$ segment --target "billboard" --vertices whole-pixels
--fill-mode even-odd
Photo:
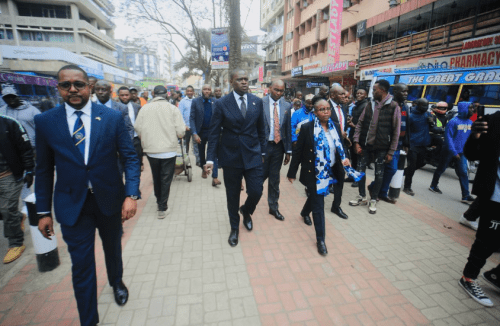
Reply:
[[[211,51],[212,65],[212,69],[229,69],[229,32],[228,28],[216,28],[211,30]]]
[[[340,61],[341,30],[342,26],[342,18],[343,4],[343,0],[331,0],[330,3],[329,31],[328,40],[328,63],[336,63]]]
[[[477,71],[473,70],[437,73],[415,74],[401,75],[399,81],[401,83],[412,85],[429,85],[452,84],[463,84],[488,83],[492,82],[496,83],[500,82],[500,69],[491,69],[487,70],[483,70]]]
[[[436,69],[468,68],[475,68],[496,66],[500,65],[500,48],[499,48],[476,52],[457,53],[457,54],[440,57],[435,57],[427,59],[423,59],[419,60],[419,68]]]

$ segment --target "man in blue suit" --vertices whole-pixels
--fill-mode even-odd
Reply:
[[[97,288],[94,249],[96,227],[99,232],[103,246],[109,283],[113,288],[115,300],[119,305],[124,305],[128,299],[128,291],[122,280],[123,270],[121,246],[122,223],[135,215],[137,206],[136,201],[139,197],[140,165],[121,113],[90,101],[90,88],[87,74],[76,65],[69,65],[61,68],[58,74],[58,91],[66,103],[35,117],[37,144],[37,164],[36,169],[37,179],[35,187],[37,211],[39,215],[38,227],[44,237],[49,238],[53,235],[52,198],[54,203],[54,213],[61,226],[62,235],[71,257],[73,285],[80,317],[81,325],[96,325],[99,321],[97,307]],[[118,170],[117,154],[119,154],[124,165],[126,182],[124,186],[122,176]],[[57,174],[57,180],[54,188],[54,168]]]
[[[219,165],[223,168],[228,210],[230,219],[231,231],[228,241],[231,247],[238,245],[239,226],[240,218],[238,212],[238,208],[240,200],[241,182],[244,176],[248,196],[244,205],[239,208],[239,212],[243,215],[243,225],[250,231],[254,228],[251,217],[262,195],[263,187],[263,159],[266,153],[266,145],[265,120],[262,100],[248,92],[248,75],[243,69],[236,69],[230,73],[230,82],[234,90],[216,102],[211,122],[208,145],[207,163],[204,168],[209,175],[213,167],[214,160],[218,159]]]
[[[282,80],[277,80],[272,82],[269,88],[269,95],[263,98],[263,103],[265,119],[267,150],[263,166],[263,170],[264,180],[268,178],[268,195],[269,213],[282,222],[285,218],[278,210],[280,175],[281,166],[289,163],[292,151],[291,138],[291,104],[285,101],[283,97],[285,86]]]
[[[192,101],[190,115],[190,127],[194,142],[197,144],[200,158],[200,165],[202,168],[202,178],[207,178],[207,174],[203,168],[206,163],[206,147],[208,140],[209,130],[215,102],[215,99],[211,97],[212,90],[210,85],[206,84],[202,86],[202,96],[196,98]],[[217,159],[214,163],[212,186],[220,185],[221,183],[218,179],[218,174]]]

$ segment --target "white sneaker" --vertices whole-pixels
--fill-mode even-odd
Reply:
[[[476,221],[470,221],[465,218],[464,215],[462,215],[459,221],[459,223],[476,231],[477,231],[478,227],[478,222]]]
[[[158,211],[157,214],[157,218],[160,219],[164,219],[166,216],[166,211]]]
[[[367,205],[367,198],[359,195],[353,200],[349,201],[349,205],[352,206]]]
[[[370,214],[375,214],[377,210],[376,207],[376,205],[377,201],[375,200],[370,200],[368,209]]]

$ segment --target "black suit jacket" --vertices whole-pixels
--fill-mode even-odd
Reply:
[[[202,127],[204,119],[204,106],[203,97],[199,96],[192,101],[190,115],[190,129],[193,134],[198,134]],[[215,98],[210,98],[212,105],[212,115],[213,115],[215,104],[214,106]]]
[[[232,91],[230,93],[215,102],[210,128],[208,140],[207,161],[213,161],[217,158],[220,167],[227,167],[249,169],[262,165],[262,157],[266,152],[266,145],[265,120],[264,116],[263,103],[261,99],[249,93],[247,95],[247,106],[246,117],[243,116],[234,96]]]
[[[337,116],[337,111],[333,112],[334,109],[335,111],[335,108],[333,100],[329,99],[328,102],[330,105],[330,106],[332,109],[331,117],[332,121],[338,124],[339,124],[339,120]],[[346,130],[347,128],[347,123],[346,123],[348,112],[345,107],[344,105],[340,105],[344,116],[342,130]]]
[[[296,146],[294,148],[291,163],[286,177],[295,179],[299,165],[302,165],[301,169],[299,181],[305,186],[310,189],[316,189],[315,161],[316,157],[315,154],[314,131],[314,121],[311,121],[302,125]],[[342,164],[340,154],[336,150],[335,159],[335,163],[333,167],[333,173],[338,182],[343,182],[345,175],[345,171]],[[334,122],[335,128],[339,134],[339,124]]]
[[[479,164],[472,191],[472,193],[484,199],[489,200],[493,194],[497,178],[497,171],[499,163],[500,149],[500,112],[497,112],[489,117],[488,124],[488,131],[486,134],[482,134],[480,138],[476,139],[471,135],[468,139],[464,147],[464,154],[469,161],[479,161]]]
[[[283,98],[279,98],[280,116],[280,134],[285,153],[292,153],[291,134],[291,111],[292,105]],[[269,140],[270,130],[270,119],[271,109],[274,113],[274,106],[272,109],[270,106],[269,95],[265,97],[264,96],[263,101],[264,112],[266,124],[265,123],[266,131],[266,139]]]

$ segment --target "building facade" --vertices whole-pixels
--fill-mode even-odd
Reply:
[[[283,52],[284,8],[285,0],[261,0],[260,24],[260,28],[267,33],[262,41],[263,46],[262,47],[266,53],[264,63],[264,80],[263,84],[268,85],[271,81],[273,79],[281,76]]]

